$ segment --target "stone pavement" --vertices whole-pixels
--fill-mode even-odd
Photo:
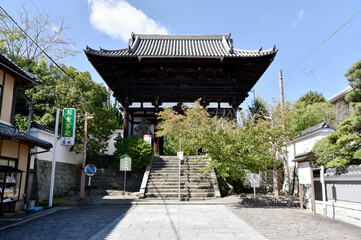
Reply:
[[[113,206],[91,207],[82,207],[63,210],[41,217],[32,220],[0,231],[0,239],[5,240],[9,239],[10,240],[33,239],[40,240],[61,239],[77,239],[82,240],[88,239],[101,230],[118,217],[129,209],[132,205],[127,205],[123,206]]]
[[[86,206],[79,207],[82,203],[73,205],[77,207],[66,208],[32,220],[0,231],[0,239],[88,239],[145,239],[150,240],[154,239],[181,240],[204,239],[208,240],[217,239],[245,239],[249,240],[256,239],[306,239],[348,239],[352,240],[361,239],[361,228],[295,208],[279,207],[245,207],[237,196],[228,198],[214,199],[214,201],[194,202],[136,201],[129,199],[107,199],[102,202],[92,201],[93,206]]]
[[[248,224],[258,231],[264,236],[269,239],[286,240],[296,239],[309,240],[325,240],[323,239],[332,240],[338,240],[342,239],[353,240],[361,240],[361,228],[353,225],[319,215],[315,215],[311,212],[294,208],[276,207],[278,208],[273,207],[261,208],[229,207],[233,212],[244,220]]]
[[[266,239],[260,234],[235,215],[224,206],[220,205],[136,205],[124,217],[122,216],[109,225],[102,231],[91,238],[92,240],[99,239],[116,240],[114,239],[141,240],[150,240],[154,239],[165,240],[191,240],[195,239],[220,240],[233,240],[242,239],[246,240]]]

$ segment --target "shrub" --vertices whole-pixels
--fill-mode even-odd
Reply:
[[[120,158],[122,155],[127,154],[132,158],[132,171],[141,169],[147,166],[150,162],[150,160],[153,154],[153,149],[151,145],[143,140],[133,135],[126,138],[119,142],[115,143],[116,150],[114,154],[114,160],[112,163],[112,167],[119,170]]]

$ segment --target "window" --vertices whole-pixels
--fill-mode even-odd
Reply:
[[[17,159],[16,161],[16,159],[4,158],[0,157],[0,165],[5,166],[10,166],[16,168]]]

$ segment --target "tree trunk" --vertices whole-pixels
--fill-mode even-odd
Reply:
[[[284,163],[284,191],[287,197],[289,195],[290,189],[290,183],[289,168],[288,161],[282,154],[282,158]]]
[[[276,161],[276,150],[274,145],[272,146],[273,162],[273,176],[274,188],[274,192],[275,198],[278,202],[279,197],[278,180],[277,168]]]

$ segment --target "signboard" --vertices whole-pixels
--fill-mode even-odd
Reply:
[[[306,162],[299,162],[298,165],[299,180],[300,184],[311,184],[311,171],[310,162],[308,161]]]
[[[143,140],[149,143],[150,145],[152,140],[152,135],[144,135],[143,138]]]
[[[84,169],[85,174],[90,177],[94,175],[96,173],[97,169],[95,165],[93,164],[87,164]]]
[[[74,145],[75,137],[76,117],[76,109],[72,108],[64,108],[63,111],[62,123],[61,134],[61,145],[66,146],[72,146]]]
[[[183,152],[177,152],[177,156],[178,160],[183,160]]]
[[[250,179],[251,187],[255,188],[256,187],[258,188],[260,185],[260,176],[259,174],[255,174],[251,173],[250,175]]]
[[[131,171],[131,160],[132,160],[129,155],[126,154],[120,157],[120,169],[118,170],[123,171]]]

